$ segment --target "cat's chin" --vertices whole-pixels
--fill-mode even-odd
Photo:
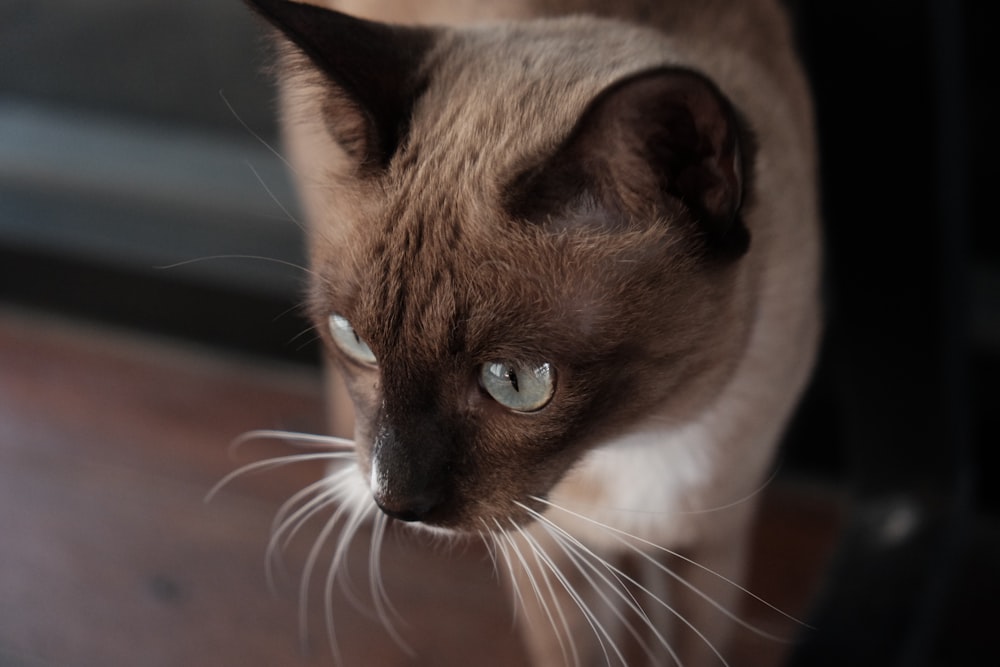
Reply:
[[[445,539],[449,541],[462,538],[471,534],[468,532],[456,529],[429,524],[422,522],[397,522],[395,523],[405,525],[407,530],[411,530],[415,531],[419,534],[428,535],[437,538]]]

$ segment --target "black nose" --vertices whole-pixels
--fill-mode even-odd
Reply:
[[[377,493],[374,498],[376,504],[382,512],[391,517],[400,521],[411,522],[425,521],[439,504],[439,500],[433,498],[417,496],[412,498],[396,499],[380,498]]]
[[[442,432],[436,420],[423,416],[418,420],[415,416],[405,420],[405,428],[399,429],[385,419],[380,426],[372,447],[370,486],[375,503],[387,516],[406,522],[434,522],[443,513],[451,486],[449,461],[453,438]]]

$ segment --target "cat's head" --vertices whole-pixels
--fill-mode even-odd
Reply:
[[[310,243],[314,273],[309,306],[333,362],[343,372],[356,407],[359,463],[376,503],[389,515],[445,528],[472,530],[527,519],[519,504],[534,506],[589,451],[650,414],[680,423],[696,415],[725,381],[745,344],[754,305],[744,201],[749,160],[746,136],[726,98],[704,76],[655,54],[653,34],[606,21],[572,19],[464,30],[390,27],[303,4],[256,0],[252,4],[279,29],[288,48],[282,62],[289,118],[314,145],[298,145],[297,175],[311,202]]]

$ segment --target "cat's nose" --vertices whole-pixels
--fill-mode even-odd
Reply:
[[[376,504],[382,512],[395,519],[407,522],[413,522],[424,521],[439,504],[438,500],[428,496],[417,496],[410,498],[396,499],[381,498],[375,493],[374,498]]]
[[[440,429],[435,421],[411,418],[405,422],[406,426],[402,431],[409,435],[405,438],[400,436],[401,431],[387,421],[382,422],[373,445],[369,485],[375,504],[387,515],[398,520],[410,522],[432,522],[439,518],[449,495],[448,458],[449,448],[444,445],[451,441]],[[419,443],[419,449],[412,443]]]

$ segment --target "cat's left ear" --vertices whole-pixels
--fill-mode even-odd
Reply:
[[[521,174],[511,188],[510,209],[528,220],[556,220],[573,209],[574,203],[591,202],[610,215],[604,225],[633,224],[638,220],[686,218],[709,251],[731,257],[742,255],[749,247],[749,233],[740,216],[744,187],[743,135],[730,104],[708,79],[692,71],[672,68],[647,71],[615,83],[592,101],[563,145],[552,156]]]
[[[419,74],[426,52],[434,45],[435,33],[431,29],[397,26],[361,19],[321,7],[285,0],[246,0],[247,4],[276,28],[313,63],[328,81],[337,101],[338,117],[332,118],[330,124],[335,139],[364,167],[385,167],[407,135],[414,106],[426,84]]]

